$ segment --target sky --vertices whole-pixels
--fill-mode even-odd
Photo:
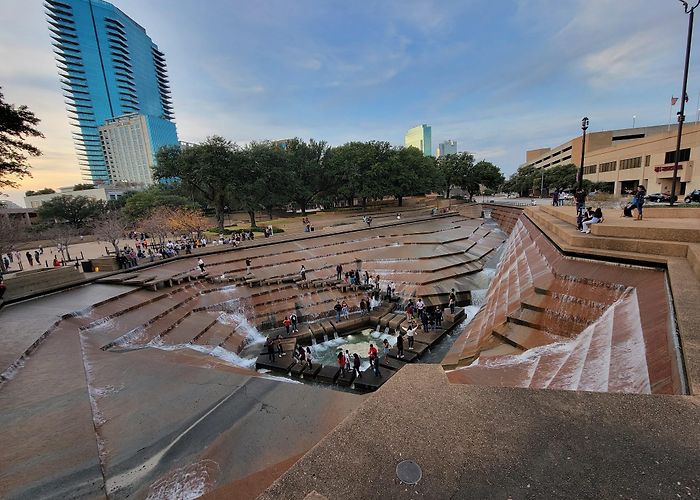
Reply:
[[[353,140],[385,140],[400,146],[407,129],[424,122],[432,126],[433,151],[442,140],[456,139],[459,149],[494,163],[511,175],[524,160],[527,149],[555,146],[580,133],[581,117],[589,116],[591,131],[630,127],[636,115],[636,127],[667,123],[671,95],[680,96],[688,17],[676,0],[396,0],[349,2],[338,0],[206,0],[113,0],[114,4],[142,26],[166,55],[179,139],[196,143],[215,133],[240,144],[256,140],[296,137],[322,139],[335,146]],[[0,13],[0,86],[7,102],[27,105],[41,120],[40,129],[46,138],[33,141],[44,153],[31,161],[33,174],[6,198],[23,206],[24,190],[73,185],[81,181],[41,0],[1,0]],[[700,64],[694,56],[689,74],[687,120],[695,120],[700,88]]]

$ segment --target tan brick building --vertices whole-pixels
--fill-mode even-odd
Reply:
[[[670,192],[673,173],[673,165],[677,136],[677,125],[670,126],[662,125],[658,126],[595,132],[587,134],[584,172],[584,178],[594,182],[602,182],[611,183],[615,194],[622,194],[635,188],[639,184],[643,184],[649,192]],[[700,188],[700,170],[694,170],[694,160],[700,156],[700,123],[685,123],[683,129],[676,192],[681,195]],[[550,168],[558,165],[572,163],[580,167],[582,137],[578,136],[563,144],[553,148],[544,148],[527,151],[524,166],[533,166],[537,168]]]

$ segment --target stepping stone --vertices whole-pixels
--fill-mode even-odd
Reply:
[[[291,369],[290,371],[292,376],[295,377],[300,377],[302,373],[304,373],[308,365],[304,362],[297,362]]]
[[[416,340],[414,343],[413,349],[412,350],[408,348],[408,343],[406,340],[405,347],[405,351],[409,351],[415,353],[419,356],[420,356],[426,351],[427,351],[430,346],[427,344]]]
[[[432,345],[435,343],[446,334],[446,330],[431,330],[427,332],[423,332],[422,330],[417,330],[415,338],[416,338],[416,342],[426,343],[427,344]]]
[[[331,384],[335,383],[338,377],[341,369],[337,366],[331,365],[324,365],[320,370],[316,376],[317,380],[322,382]]]
[[[382,385],[396,373],[396,371],[386,369],[382,369],[380,364],[380,372],[382,376],[380,377],[375,376],[371,367],[362,372],[361,377],[357,377],[354,384],[355,389],[366,391],[373,391],[377,389]]]
[[[306,379],[310,379],[316,377],[319,372],[322,368],[322,364],[314,363],[312,361],[312,368],[308,368],[308,364],[306,369],[303,373],[303,378]]]
[[[405,343],[404,350],[404,357],[400,359],[406,362],[413,362],[420,356],[416,353],[408,350]],[[397,352],[396,348],[392,348],[387,355],[392,358],[397,359]]]
[[[288,353],[280,358],[276,353],[274,360],[270,361],[267,352],[259,356],[256,362],[256,369],[268,369],[278,371],[288,372],[296,362],[292,355]]]
[[[354,369],[353,371],[342,373],[338,376],[337,381],[338,385],[347,387],[350,386],[355,378]]]
[[[388,357],[381,357],[380,360],[380,369],[383,367],[391,370],[396,371],[402,367],[407,364],[405,361],[392,358]]]

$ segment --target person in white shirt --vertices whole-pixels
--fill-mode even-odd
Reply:
[[[416,332],[418,328],[419,327],[412,322],[410,322],[408,327],[407,328],[401,327],[406,332],[408,339],[408,346],[409,350],[413,350],[415,335]]]

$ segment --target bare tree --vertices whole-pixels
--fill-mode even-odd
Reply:
[[[172,228],[173,232],[184,233],[191,237],[193,233],[199,238],[202,232],[209,227],[209,220],[203,214],[201,210],[191,208],[179,207],[170,209],[170,222],[169,226]]]
[[[162,206],[154,209],[145,217],[139,220],[138,225],[141,229],[141,230],[150,235],[152,241],[157,237],[161,246],[167,237],[174,229],[172,226],[173,216],[172,208]]]
[[[128,223],[124,217],[117,211],[112,211],[100,218],[97,222],[94,228],[94,233],[98,238],[99,241],[104,241],[113,245],[116,256],[120,254],[119,244],[120,240],[124,238],[128,228]]]
[[[24,224],[18,221],[14,220],[7,216],[0,214],[0,271],[7,272],[7,268],[5,267],[4,260],[2,257],[11,251],[13,251],[16,244],[24,239],[26,228]]]
[[[67,224],[56,224],[44,232],[44,238],[53,241],[59,249],[64,260],[71,260],[71,256],[69,252],[69,247],[74,241],[79,232],[76,229]]]

